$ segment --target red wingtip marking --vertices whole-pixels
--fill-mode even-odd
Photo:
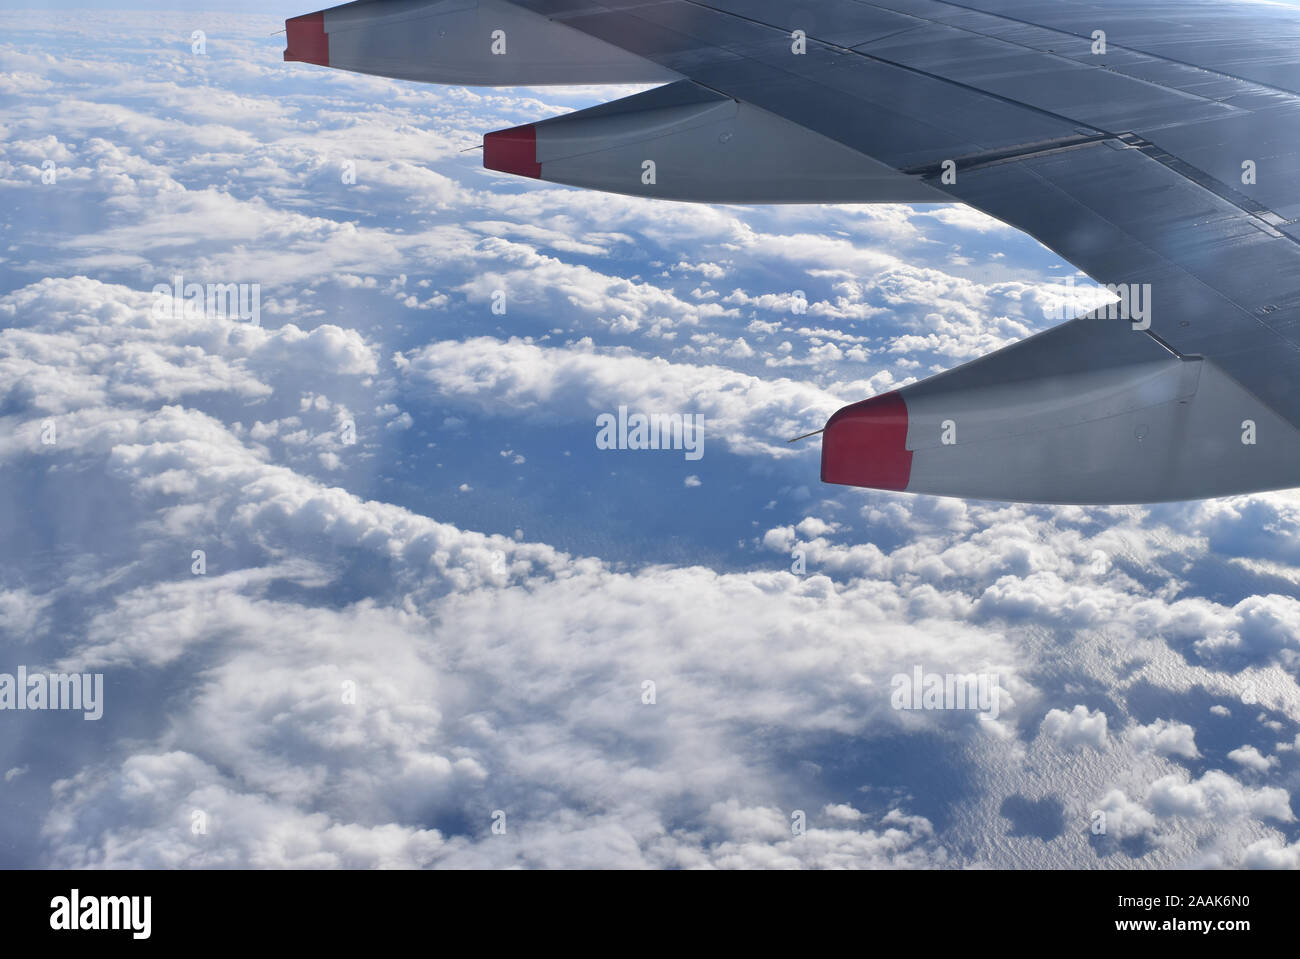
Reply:
[[[905,490],[909,482],[913,453],[906,448],[908,424],[907,406],[901,394],[894,391],[842,408],[830,418],[823,433],[821,479],[827,483],[892,490]]]
[[[329,39],[324,27],[323,11],[293,18],[286,21],[287,45],[283,55],[284,61],[294,61],[329,66]]]
[[[492,132],[484,136],[483,162],[485,168],[508,173],[540,179],[542,165],[536,161],[536,127],[529,124],[509,129]]]

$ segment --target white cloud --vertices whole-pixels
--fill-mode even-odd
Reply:
[[[1104,749],[1107,744],[1107,718],[1100,710],[1091,711],[1082,705],[1077,705],[1069,712],[1059,709],[1051,709],[1040,724],[1042,734],[1057,740],[1066,748],[1073,749],[1085,746],[1090,746],[1096,749]]]
[[[1129,838],[1146,834],[1154,830],[1156,823],[1155,817],[1139,803],[1130,800],[1122,790],[1116,789],[1107,793],[1096,805],[1096,810],[1104,815],[1105,835],[1123,838]]]
[[[1287,791],[1274,787],[1252,788],[1245,786],[1222,771],[1210,769],[1198,780],[1190,780],[1183,774],[1172,774],[1153,782],[1147,797],[1147,805],[1160,816],[1203,817],[1212,820],[1227,820],[1247,814],[1285,822],[1293,822]]]
[[[1282,869],[1293,870],[1300,869],[1300,842],[1287,845],[1284,840],[1277,837],[1266,837],[1251,844],[1247,847],[1242,858],[1242,866],[1254,869]]]
[[[1195,729],[1188,724],[1170,720],[1158,719],[1146,726],[1135,726],[1127,732],[1126,737],[1137,749],[1153,751],[1157,754],[1192,759],[1200,758],[1200,753],[1195,744]]]
[[[598,412],[615,410],[622,405],[632,410],[703,414],[707,441],[717,440],[735,452],[772,457],[797,455],[784,440],[811,422],[821,424],[841,403],[828,392],[789,379],[767,380],[715,366],[696,366],[629,354],[596,352],[588,342],[565,348],[543,347],[515,338],[503,341],[484,336],[462,341],[442,341],[395,359],[403,374],[427,382],[447,401],[468,405],[494,415],[521,414],[549,421],[561,418],[592,420]]]
[[[1264,757],[1255,746],[1244,745],[1227,753],[1227,757],[1232,761],[1248,769],[1258,772],[1266,772],[1278,763],[1278,759],[1274,757]]]

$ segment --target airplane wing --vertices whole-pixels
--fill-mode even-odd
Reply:
[[[421,81],[487,85],[658,82],[649,92],[484,137],[486,166],[542,180],[634,195],[708,202],[963,202],[1026,232],[1117,293],[1118,303],[930,379],[843,408],[822,433],[822,479],[828,483],[1033,503],[1133,503],[1188,499],[1300,485],[1300,191],[1300,7],[1243,0],[805,0],[363,0],[289,21],[286,59]]]

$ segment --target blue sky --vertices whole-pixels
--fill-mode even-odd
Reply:
[[[1043,328],[1070,267],[1029,239],[970,210],[937,206],[711,207],[590,194],[483,171],[481,134],[630,94],[640,88],[468,89],[417,85],[281,62],[280,19],[309,7],[231,3],[222,11],[0,11],[0,411],[6,511],[0,517],[0,667],[103,672],[105,715],[0,712],[0,863],[12,866],[1046,867],[1281,866],[1300,864],[1296,819],[1300,504],[1293,492],[1145,508],[1022,507],[823,487],[816,440],[786,445],[843,405],[968,360]],[[705,454],[597,449],[596,416],[620,408],[702,414]],[[194,282],[259,284],[261,326],[214,316],[156,318],[152,288],[179,272]],[[999,712],[894,709],[891,682],[916,670],[997,677]]]

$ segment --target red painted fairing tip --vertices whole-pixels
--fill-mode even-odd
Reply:
[[[329,39],[324,27],[323,11],[293,18],[286,21],[287,47],[283,55],[284,61],[294,61],[329,66]]]
[[[826,483],[890,490],[905,490],[909,482],[913,453],[906,448],[908,425],[907,405],[901,394],[894,391],[842,408],[830,418],[823,432],[821,478]]]
[[[483,160],[485,168],[501,172],[541,179],[541,164],[536,161],[536,130],[533,124],[485,134],[483,144]]]

